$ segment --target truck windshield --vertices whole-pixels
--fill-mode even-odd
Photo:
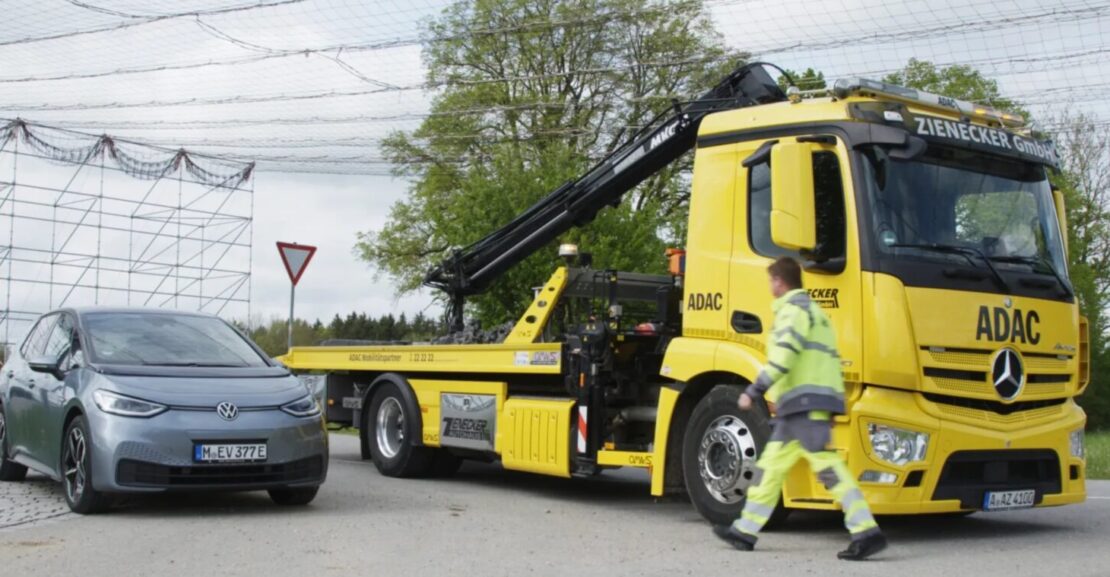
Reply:
[[[92,362],[119,365],[209,367],[266,367],[267,363],[236,330],[218,318],[193,315],[157,313],[125,313],[106,312],[85,314],[82,319]]]
[[[1039,287],[1044,296],[1052,296],[1048,290],[1070,296],[1066,266],[1055,206],[1045,170],[1042,166],[962,149],[932,146],[922,155],[912,160],[891,158],[879,145],[863,150],[867,202],[870,214],[875,251],[880,260],[916,261],[919,268],[930,263],[942,264],[932,277],[996,278],[1000,289],[1009,292],[1012,284],[1004,278],[1014,274],[1044,276],[1040,283],[1018,283],[1024,287]],[[952,275],[953,267],[979,269],[959,275]]]

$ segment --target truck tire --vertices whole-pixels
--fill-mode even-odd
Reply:
[[[372,460],[382,474],[391,477],[422,477],[431,474],[434,456],[433,449],[414,444],[412,439],[418,438],[422,431],[416,430],[417,417],[411,414],[397,383],[390,381],[381,384],[375,389],[363,429],[369,447]]]
[[[11,482],[24,480],[27,473],[27,467],[7,459],[8,453],[7,425],[6,416],[2,405],[0,405],[0,481]]]
[[[769,414],[764,403],[759,402],[749,411],[741,411],[738,407],[738,399],[741,387],[719,384],[697,403],[688,422],[683,439],[682,464],[687,493],[696,510],[713,525],[728,525],[738,518],[743,508],[746,491],[755,472],[755,462],[771,435]],[[787,513],[780,500],[769,526],[782,520]]]

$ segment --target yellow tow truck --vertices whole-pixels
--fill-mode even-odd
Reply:
[[[391,477],[450,475],[464,458],[499,460],[504,468],[564,477],[592,475],[611,467],[637,467],[650,471],[652,496],[685,491],[701,515],[716,523],[730,522],[741,510],[756,460],[769,436],[773,406],[739,411],[736,398],[762,367],[772,317],[765,268],[776,257],[791,255],[804,263],[806,289],[826,310],[838,330],[849,413],[836,419],[831,446],[843,454],[877,514],[951,513],[1077,503],[1085,500],[1084,413],[1075,401],[1089,381],[1087,329],[1067,274],[1063,199],[1046,178],[1058,161],[1053,146],[1029,133],[1019,117],[964,101],[864,79],[840,80],[824,97],[780,89],[764,64],[747,64],[694,101],[675,104],[579,179],[567,183],[489,236],[456,252],[427,274],[426,283],[447,293],[450,334],[430,344],[342,343],[292,349],[282,360],[299,373],[326,373],[328,418],[360,427],[362,455]],[[559,247],[566,266],[558,267],[517,322],[505,331],[482,331],[463,322],[465,297],[484,291],[502,272],[594,216],[652,174],[692,149],[694,160],[687,246],[667,252],[669,275],[593,269],[590,256],[567,244]],[[837,509],[838,505],[802,461],[787,481],[780,509]]]

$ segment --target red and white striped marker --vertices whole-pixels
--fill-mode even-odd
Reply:
[[[578,407],[578,425],[577,448],[579,453],[587,453],[587,440],[588,407],[583,406]]]

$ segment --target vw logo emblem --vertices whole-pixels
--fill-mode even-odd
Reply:
[[[234,404],[230,402],[222,402],[217,405],[216,410],[217,413],[220,418],[226,421],[231,421],[236,419],[239,413],[238,407]]]
[[[1026,381],[1026,377],[1022,360],[1018,352],[1010,348],[1004,348],[995,353],[992,363],[991,380],[996,391],[1001,398],[1006,401],[1011,401],[1019,395]]]

